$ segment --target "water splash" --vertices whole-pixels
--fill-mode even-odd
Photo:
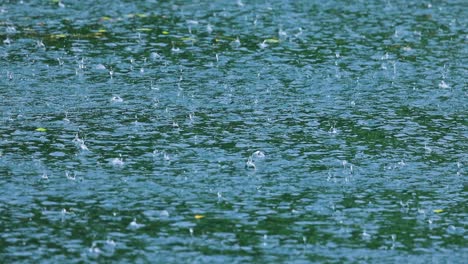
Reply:
[[[249,157],[245,165],[245,166],[247,169],[251,169],[256,170],[256,166],[252,158],[253,157]]]
[[[129,224],[127,228],[133,230],[139,229],[145,226],[146,225],[137,223],[136,218],[134,218],[132,222]]]
[[[448,84],[443,80],[442,79],[438,85],[438,87],[442,89],[446,89],[450,88],[449,84]]]
[[[264,41],[258,44],[258,45],[260,49],[264,49],[268,47],[268,44],[265,42],[267,42],[265,39]]]
[[[116,166],[120,167],[124,166],[124,162],[121,154],[119,154],[119,158],[114,158],[111,160],[111,164],[114,166]]]
[[[117,96],[113,96],[111,99],[111,102],[118,103],[122,103],[124,101],[120,96],[116,95]]]

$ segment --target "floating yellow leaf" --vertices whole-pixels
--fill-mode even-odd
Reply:
[[[201,219],[205,217],[204,215],[198,215],[198,214],[193,217],[196,219]]]
[[[274,38],[267,38],[269,39],[265,39],[265,43],[271,43],[269,44],[275,43],[279,43],[279,40]]]
[[[96,32],[100,33],[104,33],[108,31],[105,29],[98,29],[99,30]]]
[[[139,31],[148,32],[152,30],[151,28],[138,28],[137,31]]]
[[[106,21],[108,21],[112,19],[112,18],[107,16],[103,16],[102,18],[101,16],[101,20]]]
[[[432,211],[435,213],[442,213],[443,211],[443,209],[436,209]]]
[[[38,127],[40,128],[36,128],[35,131],[40,132],[45,132],[48,130],[46,128]]]
[[[65,38],[68,36],[65,34],[53,34],[49,36],[52,38]]]
[[[162,31],[163,36],[164,35],[168,35],[170,33],[167,31]]]

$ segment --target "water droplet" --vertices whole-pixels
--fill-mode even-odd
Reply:
[[[17,31],[15,27],[13,26],[7,26],[6,31],[7,33],[12,34],[16,33]]]
[[[362,234],[362,238],[365,240],[369,240],[371,237],[371,235],[364,230]]]
[[[209,35],[210,34],[211,34],[213,30],[213,29],[212,25],[208,24],[206,28],[206,29]]]
[[[43,40],[38,40],[36,43],[36,44],[38,48],[42,48],[45,49],[45,44],[41,41]]]
[[[438,86],[438,87],[442,89],[447,89],[451,87],[443,80],[442,81],[441,80]]]
[[[264,49],[268,47],[268,44],[266,44],[266,40],[265,40],[261,43],[257,45],[262,49]]]
[[[141,228],[145,226],[146,225],[137,223],[135,217],[132,222],[129,224],[128,229],[133,229],[133,230]]]
[[[252,159],[252,157],[249,157],[245,165],[245,166],[247,169],[251,169],[255,170],[256,168],[256,166]]]
[[[232,40],[231,45],[233,48],[237,48],[240,47],[241,43],[239,37],[237,37],[233,42]]]
[[[169,153],[168,155],[165,151],[163,155],[164,159],[164,160],[169,161],[170,159]]]
[[[65,174],[67,179],[72,180],[76,180],[76,175],[74,172],[72,176],[67,170]]]
[[[264,152],[257,150],[259,151],[255,151],[252,155],[252,157],[257,158],[265,158],[265,156]]]
[[[123,166],[124,164],[124,162],[120,153],[119,158],[115,158],[111,160],[111,164],[114,166]]]
[[[427,154],[431,153],[432,152],[432,148],[428,147],[427,144],[425,144],[424,149]]]
[[[118,96],[114,96],[111,98],[111,102],[120,103],[124,101],[121,97],[117,95]]]
[[[162,58],[162,56],[156,52],[152,52],[150,55],[150,59],[152,60],[156,60]]]
[[[111,239],[107,239],[106,243],[108,246],[115,247],[116,246],[116,242],[115,241]]]

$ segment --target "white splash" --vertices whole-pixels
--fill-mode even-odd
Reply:
[[[257,151],[255,151],[252,155],[253,158],[265,158],[265,156],[264,152],[263,152],[259,150]]]
[[[233,41],[231,42],[231,46],[235,48],[236,48],[240,47],[241,43],[239,37],[238,37]]]
[[[137,223],[135,217],[132,222],[128,225],[128,229],[132,229],[133,230],[141,228],[145,226],[146,225]]]
[[[256,170],[256,166],[252,158],[253,157],[249,157],[245,165],[245,166],[247,169],[251,169]]]
[[[45,49],[45,44],[41,41],[43,40],[38,40],[36,43],[36,44],[38,48],[42,48]]]
[[[438,87],[442,89],[446,89],[450,88],[450,85],[448,84],[443,80],[439,83]]]
[[[163,58],[162,57],[162,56],[156,52],[151,52],[150,57],[151,60],[155,60]]]
[[[84,140],[79,138],[78,134],[76,134],[74,139],[72,141],[79,149],[85,151],[89,151],[88,147],[85,145],[85,141]]]
[[[120,103],[124,101],[121,97],[117,95],[118,96],[114,96],[111,98],[111,102]]]
[[[211,34],[213,30],[213,29],[212,25],[208,24],[206,27],[206,29],[209,35],[210,34]]]
[[[76,180],[76,175],[74,172],[72,176],[67,170],[65,174],[67,179],[70,180]]]
[[[97,243],[95,242],[93,242],[91,248],[88,249],[88,251],[91,255],[92,256],[96,257],[100,255],[103,252],[97,247]]]
[[[266,40],[265,40],[261,43],[257,45],[262,49],[264,49],[268,47],[268,44],[266,44]]]
[[[287,37],[287,32],[283,30],[280,28],[278,31],[278,37],[281,39],[283,39]]]
[[[163,154],[163,157],[165,161],[169,161],[171,159],[169,155],[169,153],[168,155],[165,151]]]
[[[111,160],[111,164],[114,166],[123,166],[124,164],[124,162],[121,154],[119,154],[119,158],[115,158]]]
[[[264,152],[259,150],[258,150],[254,152],[253,152],[248,159],[245,165],[245,166],[247,169],[251,169],[256,170],[256,166],[255,161],[260,159],[264,159],[266,156]]]

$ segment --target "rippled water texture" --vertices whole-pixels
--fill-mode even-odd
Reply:
[[[182,263],[310,262],[397,263],[463,263],[467,258],[467,134],[468,7],[466,1],[331,1],[191,1],[67,1],[6,1],[0,2],[0,262],[56,263],[99,262]]]

